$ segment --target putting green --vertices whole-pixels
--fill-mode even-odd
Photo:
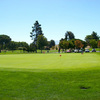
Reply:
[[[30,69],[31,71],[35,71],[52,70],[79,70],[77,69],[81,70],[85,69],[85,70],[89,68],[89,69],[93,68],[91,69],[99,68],[100,66],[100,55],[96,53],[86,53],[82,54],[78,53],[74,53],[68,54],[69,53],[65,54],[23,54],[7,55],[0,55],[0,69],[6,69],[8,68],[13,69],[17,68],[15,69],[21,69],[19,70],[23,69],[25,70]]]

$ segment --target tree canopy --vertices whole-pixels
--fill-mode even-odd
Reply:
[[[96,32],[93,31],[91,35],[87,35],[85,38],[85,40],[88,44],[89,45],[90,44],[90,40],[94,39],[94,40],[98,41],[100,37],[98,36]]]
[[[98,42],[98,46],[97,44],[98,48],[100,48],[100,39]]]
[[[43,35],[42,31],[41,26],[37,20],[34,24],[34,26],[32,26],[32,32],[30,32],[31,35],[30,36],[32,39],[34,44],[36,44],[38,36],[41,35]]]
[[[69,42],[66,40],[61,40],[59,44],[59,46],[61,49],[65,49],[65,52],[67,48],[68,50]]]
[[[96,41],[99,40],[99,37],[96,32],[93,31],[91,35],[93,40],[94,38]]]
[[[52,46],[55,46],[55,41],[54,40],[50,40],[48,44],[49,46],[50,49]]]
[[[10,42],[11,40],[11,38],[9,36],[5,35],[0,35],[0,44],[2,45],[4,42],[6,44]]]
[[[11,39],[9,36],[5,35],[0,35],[0,53],[2,48],[3,50],[6,46],[7,48],[9,43],[10,43]]]
[[[65,39],[68,40],[75,39],[75,38],[74,34],[70,31],[67,31],[65,34]]]
[[[95,39],[91,39],[90,42],[90,44],[92,48],[96,48],[97,46],[97,41]]]
[[[42,35],[39,35],[37,39],[37,46],[39,50],[40,48],[42,54],[42,51],[45,45],[46,47],[48,43],[47,40],[47,38]]]
[[[84,46],[80,40],[75,40],[75,47],[78,49],[83,48],[83,46]]]

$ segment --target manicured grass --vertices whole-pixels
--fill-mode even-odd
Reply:
[[[1,51],[0,55],[5,54],[19,54],[28,53],[25,51],[24,53],[23,50],[12,50],[14,51],[8,50],[4,50],[2,51]]]
[[[36,53],[35,51],[33,52],[29,52],[21,50],[16,50],[10,51],[12,50],[4,50],[2,51],[1,51],[0,55],[5,54],[28,54],[26,53],[31,54]],[[59,51],[57,50],[42,50],[42,53],[56,53]],[[37,54],[38,53],[41,53],[41,50],[37,50]]]
[[[59,56],[60,54],[33,54],[5,55],[0,55],[0,100],[100,100],[100,53],[84,53],[83,55],[79,53],[74,53],[68,54],[61,54],[61,57]]]
[[[96,51],[100,51],[100,48],[95,48]],[[92,51],[93,48],[88,49],[91,51]]]

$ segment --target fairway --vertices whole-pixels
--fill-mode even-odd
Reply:
[[[0,55],[0,100],[100,100],[100,53],[83,53],[85,54],[77,53],[76,53],[56,54],[51,53],[53,54],[16,54]]]

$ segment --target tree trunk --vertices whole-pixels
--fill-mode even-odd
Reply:
[[[37,50],[36,48],[36,52],[37,54]]]
[[[42,54],[42,50],[41,48],[41,52]]]
[[[66,54],[66,50],[65,48],[65,52]]]
[[[59,47],[58,53],[60,53],[60,49]]]

